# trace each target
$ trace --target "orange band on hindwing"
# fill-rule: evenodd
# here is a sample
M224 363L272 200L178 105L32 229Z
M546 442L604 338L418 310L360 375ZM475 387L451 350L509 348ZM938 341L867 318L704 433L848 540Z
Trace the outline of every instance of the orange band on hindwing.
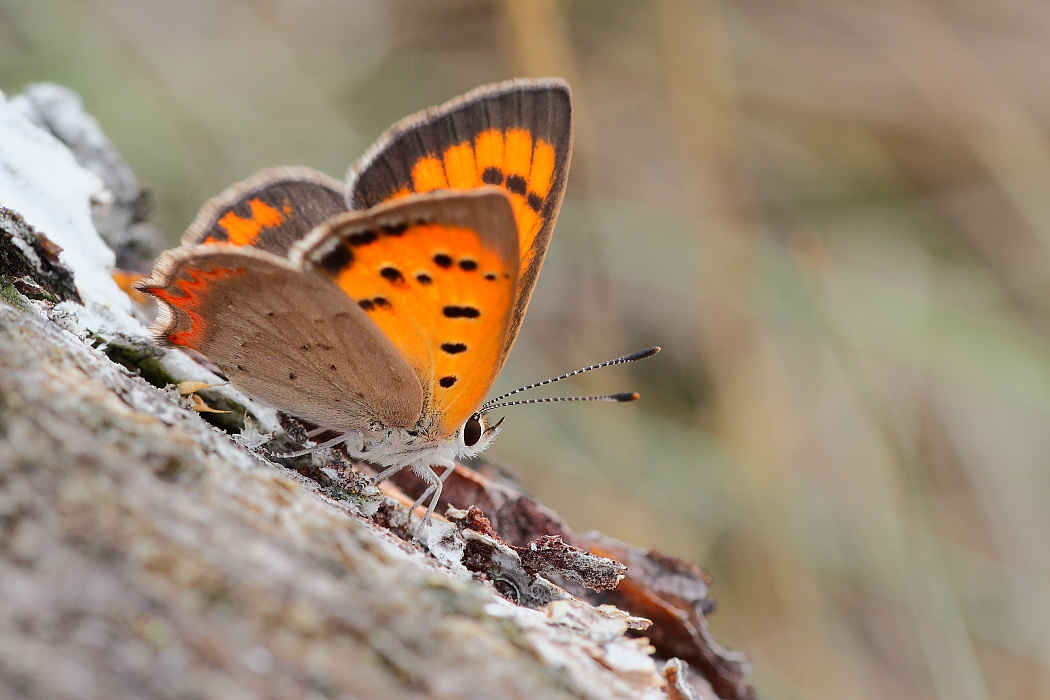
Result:
M258 240L261 230L279 227L291 213L291 206L287 204L283 206L281 211L258 199L253 199L246 202L250 209L250 215L242 218L233 211L228 211L218 220L217 225L226 234L224 239L218 238L214 233L208 236L203 242L208 243L227 242L239 246L252 245Z
M320 173L304 167L285 167L265 170L231 187L205 204L183 237L182 246L205 244L230 244L242 247L248 246L283 256L293 244L314 228L332 216L345 212L347 208L340 184Z
M208 327L202 311L207 302L206 298L214 289L218 282L244 274L244 270L240 268L226 268L216 267L209 269L198 269L186 270L171 279L167 287L138 287L141 291L146 292L167 303L176 317L174 326L166 335L164 340L174 346L187 347L200 350Z

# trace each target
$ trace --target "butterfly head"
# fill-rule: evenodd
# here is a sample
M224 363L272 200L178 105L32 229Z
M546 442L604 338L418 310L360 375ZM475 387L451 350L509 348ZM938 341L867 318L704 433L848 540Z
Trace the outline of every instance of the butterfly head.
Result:
M475 413L466 421L457 434L459 456L466 457L473 457L485 450L492 442L499 433L503 418L491 424L489 418L481 413Z

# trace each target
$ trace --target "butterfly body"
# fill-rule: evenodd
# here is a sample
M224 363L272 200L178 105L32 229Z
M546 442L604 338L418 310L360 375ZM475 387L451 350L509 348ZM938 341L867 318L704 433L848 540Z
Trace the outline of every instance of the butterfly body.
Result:
M568 87L558 79L513 81L487 86L396 123L351 171L345 190L331 178L303 167L265 170L208 201L184 236L180 247L161 255L150 278L136 285L160 301L161 312L152 330L163 344L201 351L247 394L338 434L329 444L343 443L350 455L383 467L377 479L409 466L430 484L429 516L455 459L475 455L492 441L499 429L488 425L480 407L513 346L545 255L562 198L571 150L571 107Z
M421 478L427 479L425 466L446 466L458 459L475 457L492 443L500 428L483 429L483 438L471 446L467 446L461 433L450 437L435 438L415 429L389 428L378 424L364 430L347 432L341 435L344 448L350 457L386 468L400 469L406 467L413 467Z

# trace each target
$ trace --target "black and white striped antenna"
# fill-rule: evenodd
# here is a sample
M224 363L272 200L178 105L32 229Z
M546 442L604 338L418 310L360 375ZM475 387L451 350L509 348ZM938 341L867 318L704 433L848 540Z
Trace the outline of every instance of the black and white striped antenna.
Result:
M485 402L474 416L479 416L491 410L516 405L556 402L583 401L612 402L625 402L639 399L639 394L635 392L621 393L598 396L581 396L526 399L507 402L503 400L513 395L553 383L587 372L605 367L637 361L651 357L660 352L661 347L652 347L628 355L575 370L561 375L519 388Z

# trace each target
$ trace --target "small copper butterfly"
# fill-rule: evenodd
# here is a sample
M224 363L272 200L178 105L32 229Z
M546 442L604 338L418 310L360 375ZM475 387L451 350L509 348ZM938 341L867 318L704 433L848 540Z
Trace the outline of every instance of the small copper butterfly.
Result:
M152 329L160 343L199 350L247 394L340 435L328 444L344 443L350 455L384 467L376 481L410 465L431 487L426 523L457 457L474 456L490 444L500 426L489 424L485 412L509 403L483 402L514 343L542 265L564 193L572 143L571 97L567 84L559 79L515 80L483 87L397 123L350 169L347 186L305 167L264 170L207 202L178 247L161 255L150 278L136 285L160 301L161 312ZM596 399L630 401L638 394L620 394ZM655 349L611 362L627 361L656 353Z

